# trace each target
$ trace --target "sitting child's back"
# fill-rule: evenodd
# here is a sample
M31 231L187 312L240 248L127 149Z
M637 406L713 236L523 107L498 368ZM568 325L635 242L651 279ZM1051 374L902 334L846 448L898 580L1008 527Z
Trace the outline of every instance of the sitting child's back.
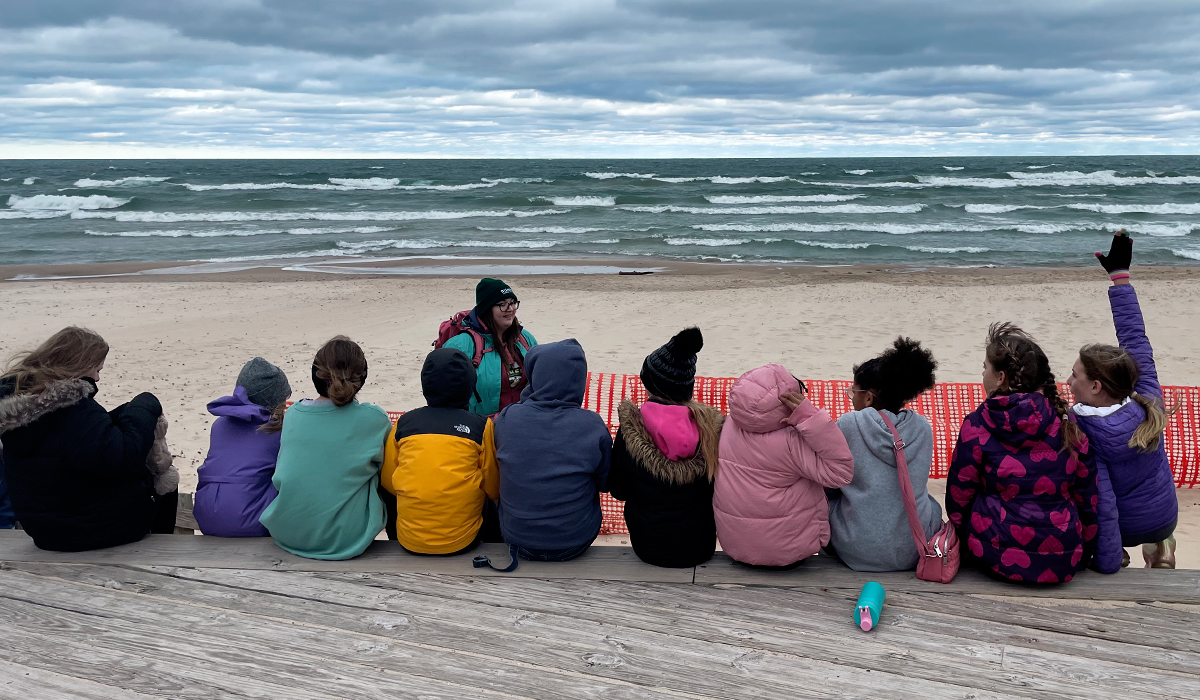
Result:
M467 410L476 382L476 374L470 358L457 349L441 348L429 353L422 370L422 389L428 405L405 414L399 418L387 444L382 476L382 485L396 497L396 538L407 551L428 554L450 554L472 546L480 534L486 500L499 498L497 472L491 420Z

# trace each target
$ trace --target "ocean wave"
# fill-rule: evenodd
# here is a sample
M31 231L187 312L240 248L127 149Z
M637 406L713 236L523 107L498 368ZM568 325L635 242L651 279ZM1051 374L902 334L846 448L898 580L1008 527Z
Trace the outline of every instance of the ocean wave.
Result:
M1047 173L1028 173L1016 171L1007 173L1009 178L952 177L944 176L916 176L916 181L870 182L871 183L800 181L806 184L818 186L853 188L885 188L914 189L952 187L1004 188L1060 186L1134 186L1150 184L1167 185L1200 184L1200 176L1165 176L1161 177L1117 176L1114 169L1089 173L1074 171Z
M23 182L24 185L32 185L41 178L35 176L31 177L26 177Z
M615 197L611 196L564 196L562 197L544 197L530 198L534 200L548 201L557 206L615 206Z
M926 205L920 204L885 206L845 204L843 205L741 207L736 208L720 207L692 207L672 205L621 205L620 209L634 212L649 213L685 213L711 215L752 215L775 214L843 213L854 214L907 213L919 213Z
M100 212L75 210L70 212L71 218L88 218L108 219L124 222L163 223L204 222L285 221L399 221L422 220L447 220L467 218L487 218L512 217L519 218L568 213L566 209L522 210L437 211L416 211L298 212L247 212L237 211L215 212Z
M1176 249L1171 249L1172 253L1177 256L1186 259L1200 261L1200 250Z
M964 207L966 212L971 213L991 214L1006 213L1019 210L1040 209L1045 209L1050 207L1045 207L1030 205L1014 205L992 204L966 204Z
M184 188L198 192L218 190L246 191L287 189L337 191L384 190L418 190L453 191L495 187L499 182L483 182L454 185L414 184L401 185L399 178L328 178L328 183L290 183L286 182L268 183L228 183L213 185L200 185L189 183L183 183Z
M1030 170L1038 170L1056 166L1057 164L1050 164L1048 165L1037 165L1025 166Z
M255 229L249 230L227 229L210 229L204 230L192 229L147 230L125 231L98 231L85 229L85 235L105 237L125 237L134 238L157 237L180 238L191 237L200 238L235 237L245 237L269 234L278 234L282 231Z
M356 233L362 234L379 233L391 230L395 227L365 226L367 227L333 228L294 228L286 230L286 233L293 235L322 235L333 234Z
M347 251L357 254L376 252L392 249L426 249L471 248L520 249L540 249L549 248L559 244L556 240L491 241L470 240L462 241L450 241L426 238L424 239L396 239L356 242L339 241L337 245L339 250Z
M83 178L76 181L74 185L80 188L97 188L126 186L157 183L170 179L166 177L132 176L113 180L96 180L88 178Z
M847 201L862 198L866 196L862 194L843 195L831 194L821 194L819 195L767 195L745 196L705 196L705 199L714 204L751 204L797 202L834 202Z
M942 166L945 170L950 171L960 171L964 169L964 167L960 166L946 166Z
M1107 197L1107 194L1102 193L1098 194L1066 194L1056 193L1048 195L1063 198L1102 198Z
M853 232L872 232L899 235L922 233L971 233L993 231L1000 227L994 226L967 226L960 224L906 224L883 222L860 222L843 224L778 223L766 224L708 224L692 225L693 229L716 232L793 232L816 233Z
M1143 213L1152 214L1200 214L1200 204L1192 203L1185 204L1177 203L1149 204L1106 204L1074 203L1066 205L1069 209L1083 210L1109 214Z
M844 170L843 172L847 174L858 175L862 175L869 174L875 171L871 169L857 169L855 170Z
M1132 233L1160 237L1174 237L1187 236L1193 231L1200 230L1200 223L1181 223L1177 224L1157 223L1134 223L1121 226L1111 225L1104 227L1113 230L1123 228Z
M545 227L476 227L478 231L493 232L536 233L547 233L563 235L568 234L582 234L612 230L608 228L584 227L554 226L547 226Z
M752 242L752 239L738 238L740 239L707 239L682 237L680 238L667 238L663 240L667 245L678 246L682 246L689 245L711 247L721 247L741 245L747 243Z
M794 240L795 243L807 246L838 250L859 249L865 249L870 247L875 244L865 243L835 243L818 241L798 240Z
M551 183L555 180L546 178L534 177L521 178L519 177L513 177L509 178L482 178L483 182L499 184L521 184L544 183Z
M127 198L117 198L101 195L78 196L58 195L46 195L42 194L25 197L17 195L10 195L8 205L12 210L27 211L42 211L73 212L83 210L111 209L121 207L132 200Z
M652 180L675 184L703 181L707 181L716 184L734 184L773 183L793 180L788 176L752 176L748 177L714 176L672 177L658 175L653 173L622 173L600 172L587 172L583 174L590 178L603 180L619 178Z
M621 242L620 239L601 239L597 240L588 242L591 244L617 244Z
M990 252L990 248L972 246L956 247L938 247L916 246L906 246L905 248L910 251L937 254L969 253L976 254Z

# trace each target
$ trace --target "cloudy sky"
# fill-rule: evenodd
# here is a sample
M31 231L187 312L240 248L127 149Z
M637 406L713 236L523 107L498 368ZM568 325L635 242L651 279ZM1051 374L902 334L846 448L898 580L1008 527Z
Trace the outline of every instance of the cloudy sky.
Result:
M405 0L40 0L4 3L0 11L0 157L347 156L600 157L1011 154L1196 153L1200 139L1200 3L1189 0Z

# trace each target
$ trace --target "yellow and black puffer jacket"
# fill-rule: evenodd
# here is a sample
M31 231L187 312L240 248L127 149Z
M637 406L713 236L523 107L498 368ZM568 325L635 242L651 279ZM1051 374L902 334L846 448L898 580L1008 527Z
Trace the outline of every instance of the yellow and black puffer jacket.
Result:
M382 486L396 497L396 539L408 551L429 554L444 554L459 551L472 543L482 527L485 500L499 498L499 482L491 419L468 412L467 407L476 381L471 359L456 349L442 348L429 353L422 371L422 387L428 405L402 415L389 435L381 477Z

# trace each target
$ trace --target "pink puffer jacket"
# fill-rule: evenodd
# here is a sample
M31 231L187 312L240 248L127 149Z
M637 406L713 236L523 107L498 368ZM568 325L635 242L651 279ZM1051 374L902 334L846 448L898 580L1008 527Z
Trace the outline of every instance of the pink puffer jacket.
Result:
M724 551L737 561L753 565L786 566L816 553L829 542L828 506L822 487L839 488L850 483L854 467L853 458L842 432L828 413L805 400L791 414L779 399L782 394L799 391L798 381L781 365L769 365L744 373L732 386L729 401L730 414L720 438L720 467L715 481L714 510L718 538Z

